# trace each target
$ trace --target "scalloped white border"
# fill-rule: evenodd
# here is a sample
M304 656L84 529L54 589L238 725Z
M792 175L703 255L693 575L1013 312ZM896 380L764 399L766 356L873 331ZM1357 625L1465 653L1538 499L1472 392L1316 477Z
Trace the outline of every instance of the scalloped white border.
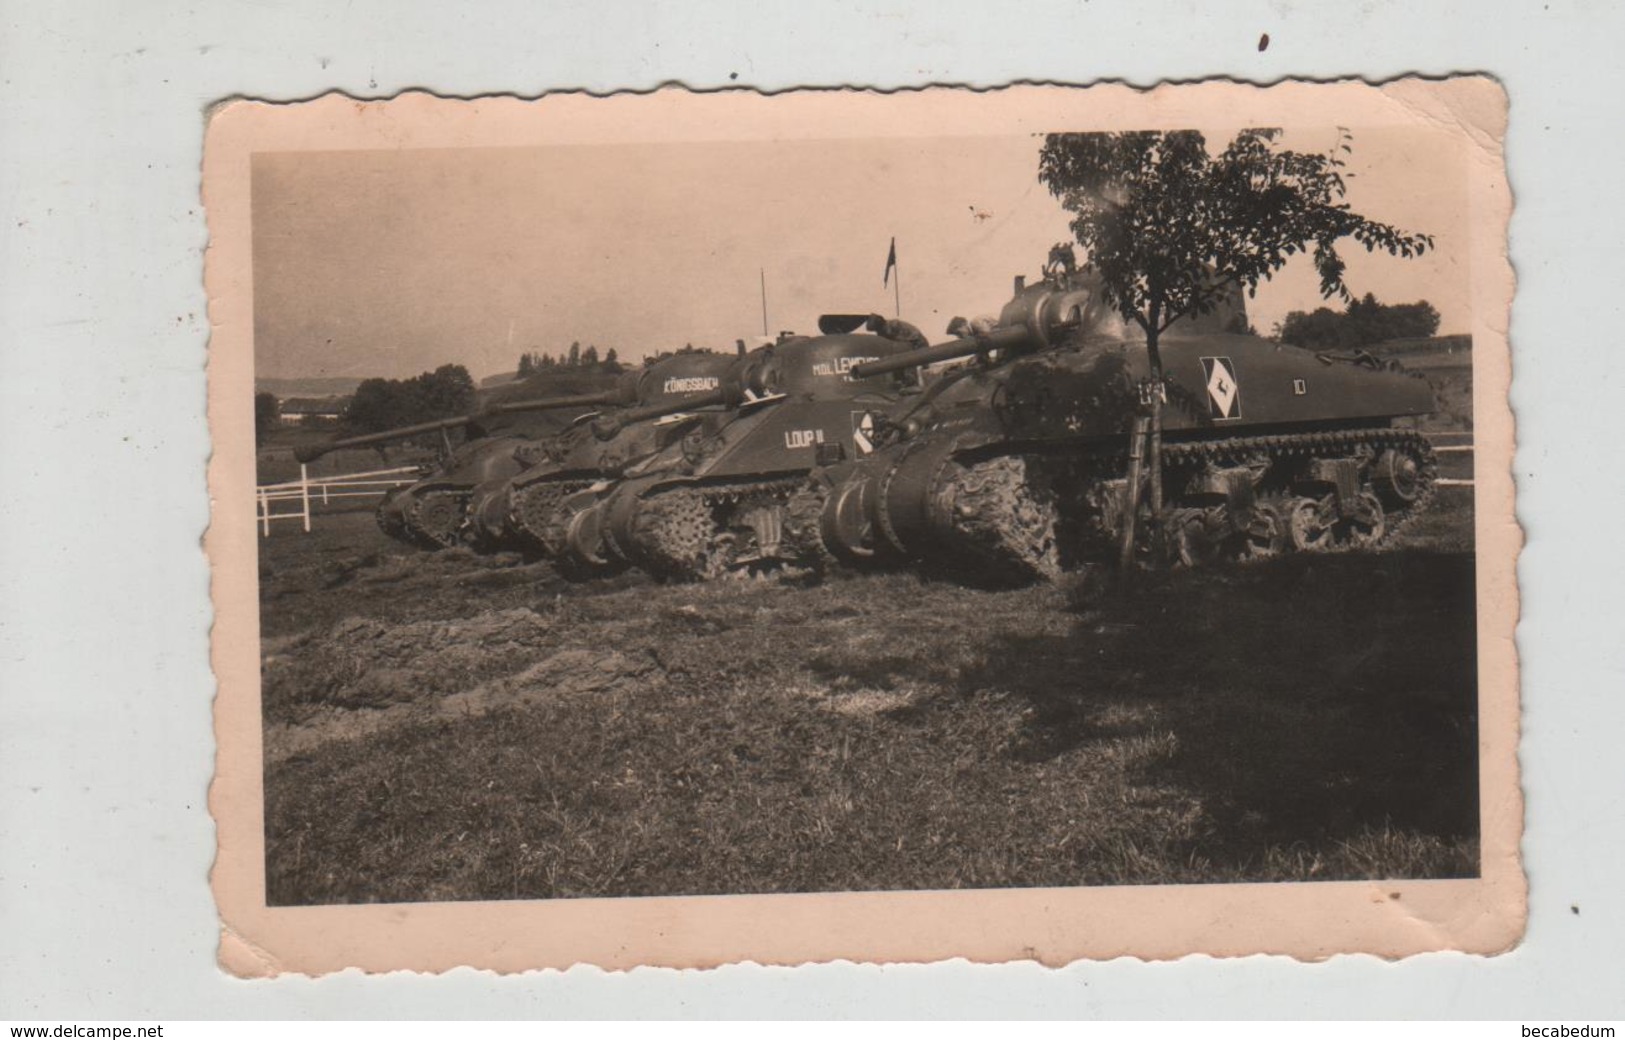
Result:
M1494 953L1509 949L1524 932L1526 888L1518 857L1523 801L1517 778L1516 555L1522 539L1513 515L1507 328L1514 279L1503 248L1511 206L1501 149L1507 109L1500 85L1484 76L1444 80L1403 79L1386 84L1286 82L1263 88L1223 81L1139 89L1110 84L1084 88L1021 85L994 90L801 91L769 96L745 89L700 94L679 88L603 97L568 92L530 102L501 96L460 103L417 92L374 103L333 95L290 106L237 101L212 114L205 152L204 194L211 235L208 257L213 522L206 543L214 567L216 708L220 768L210 798L221 838L213 879L224 919L221 964L240 975L478 968L508 972L575 965L705 967L734 963L1002 961L1029 959L1056 966L1083 959L1284 954L1308 961L1356 951L1391 958L1443 950ZM1042 132L1054 128L1215 125L1429 125L1466 136L1472 246L1480 656L1482 878L1471 880L820 894L283 908L263 907L255 530L252 520L252 326L247 165L254 150L511 146L520 144Z

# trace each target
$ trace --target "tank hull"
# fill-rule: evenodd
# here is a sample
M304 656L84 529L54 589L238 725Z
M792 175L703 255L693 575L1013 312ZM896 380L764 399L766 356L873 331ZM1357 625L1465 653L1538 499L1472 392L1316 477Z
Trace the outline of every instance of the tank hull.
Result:
M499 436L479 439L459 447L429 476L386 497L376 513L380 528L390 536L423 548L440 549L469 543L468 505L477 487L508 479L522 469L515 453L531 441L521 436Z
M727 420L726 412L711 409L632 424L600 440L585 424L564 438L531 448L526 469L477 495L476 523L494 541L555 558L563 550L562 533L568 527L574 494L600 482L617 479L638 464L662 452L708 434Z
M1297 551L1373 547L1425 505L1436 469L1427 441L1406 425L1436 409L1432 388L1420 377L1386 366L1320 355L1251 336L1198 333L1167 337L1159 345L1164 364L1162 510L1154 514L1143 501L1132 520L1127 514L1130 429L1153 392L1145 344L1093 336L1060 348L957 374L919 411L903 417L904 436L857 464L814 474L822 554L847 561L908 560L944 570L1003 580L1052 579L1070 569L1111 560L1127 523L1134 522L1140 551L1182 565Z
M525 446L517 455L521 471L479 488L470 504L471 526L483 543L558 558L573 509L573 496L599 482L620 477L632 467L685 441L704 436L727 420L728 411L716 403L681 411L690 402L699 402L716 393L743 359L708 351L683 352L650 364L636 379L634 410L664 411L669 414L623 424L618 418L624 411L584 417L560 435Z
M781 566L802 556L802 530L790 504L814 469L864 457L874 450L881 428L914 392L914 376L854 377L854 367L906 351L908 344L868 335L834 335L780 342L753 374L753 394L724 425L676 444L626 472L622 482L574 501L582 513L565 554L578 562L618 558L665 580L705 580Z

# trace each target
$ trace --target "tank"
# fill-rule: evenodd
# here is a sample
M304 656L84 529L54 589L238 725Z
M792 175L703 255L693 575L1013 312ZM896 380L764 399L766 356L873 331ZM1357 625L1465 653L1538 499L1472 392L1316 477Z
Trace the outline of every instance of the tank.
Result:
M925 361L970 358L897 417L876 452L861 460L817 469L798 495L798 510L818 517L812 559L867 563L906 560L1002 580L1053 578L1067 570L1110 559L1127 522L1130 427L1152 385L1146 346L1108 306L1091 274L1055 268L1034 286L1021 284L991 329L855 369L861 379ZM1159 340L1166 386L1162 417L1164 510L1155 518L1143 504L1132 518L1143 553L1157 546L1179 566L1222 559L1375 547L1424 505L1434 486L1435 458L1414 422L1437 408L1426 379L1366 355L1319 353L1223 330L1236 325L1234 308L1172 325Z
M514 453L530 443L538 432L534 418L529 427L514 418L552 412L591 409L631 400L631 384L624 380L615 390L602 394L576 395L498 402L470 414L362 435L333 439L297 449L294 457L306 464L338 449L391 444L426 435L440 434L446 449L439 461L426 467L420 481L388 491L376 511L379 527L391 538L431 550L465 544L471 537L467 506L476 487L514 475L522 467ZM453 448L449 437L452 430L464 430L464 441Z
M814 468L860 457L872 450L875 432L920 392L913 364L862 377L853 373L860 364L893 358L912 350L909 343L877 335L838 332L810 337L790 336L739 360L707 403L728 408L726 422L695 428L652 457L625 469L619 481L582 490L563 503L561 556L570 569L601 570L631 563L664 580L701 580L776 568L801 557L800 528L786 507Z
M474 490L469 511L476 538L482 543L507 546L548 556L559 555L570 513L565 503L571 496L622 475L627 468L686 438L701 436L727 419L724 406L715 402L695 406L695 399L714 394L739 362L739 357L708 351L683 351L653 362L630 376L622 409L581 416L563 432L520 445L514 454L521 469L497 476Z

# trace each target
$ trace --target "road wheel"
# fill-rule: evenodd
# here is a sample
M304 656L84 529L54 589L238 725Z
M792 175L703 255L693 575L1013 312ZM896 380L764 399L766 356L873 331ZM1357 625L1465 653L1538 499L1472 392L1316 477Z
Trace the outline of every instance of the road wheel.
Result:
M1288 504L1286 518L1288 541L1295 552L1322 552L1331 549L1335 543L1335 512L1330 495L1323 499L1303 497L1294 499Z

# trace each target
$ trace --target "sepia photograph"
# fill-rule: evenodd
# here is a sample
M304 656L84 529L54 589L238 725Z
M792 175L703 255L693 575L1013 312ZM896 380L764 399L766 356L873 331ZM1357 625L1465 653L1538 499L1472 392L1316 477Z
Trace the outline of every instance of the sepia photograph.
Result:
M1505 360L1504 238L1504 175L1479 134L1384 107L1375 87L1296 84L1289 90L1179 88L1185 107L1047 88L993 95L577 98L495 103L509 136L463 132L468 103L312 101L308 117L259 111L204 180L212 227L240 261L210 286L241 333L228 379L211 363L216 441L231 440L230 519L217 507L211 552L240 549L241 644L215 643L241 663L241 748L242 818L257 841L244 888L266 913L367 905L629 906L628 898L1119 891L1162 907L1209 892L1396 905L1439 881L1504 900L1493 938L1334 939L1336 929L1234 950L1505 948L1522 922L1513 764L1517 689L1503 637L1513 625ZM1499 92L1470 80L1408 86L1501 106Z

